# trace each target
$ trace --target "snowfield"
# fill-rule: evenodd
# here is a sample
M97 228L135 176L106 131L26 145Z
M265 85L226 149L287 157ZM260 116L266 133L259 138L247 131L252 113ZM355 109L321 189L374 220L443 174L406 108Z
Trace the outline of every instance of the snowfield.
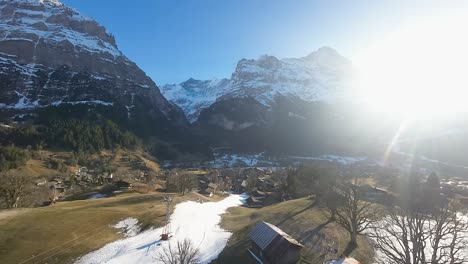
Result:
M238 206L243 204L247 196L243 195L231 195L220 202L209 202L201 203L190 201L181 203L176 206L170 220L171 237L169 241L160 241L162 228L151 229L130 237L111 243L96 251L90 253L80 258L76 263L83 264L112 263L158 263L155 257L171 244L174 249L178 241L182 241L187 238L191 240L196 248L198 246L201 263L209 263L217 257L226 245L232 233L222 229L219 225L221 220L221 216L228 208ZM120 222L116 226L127 228L129 226L137 226L137 222L127 219Z

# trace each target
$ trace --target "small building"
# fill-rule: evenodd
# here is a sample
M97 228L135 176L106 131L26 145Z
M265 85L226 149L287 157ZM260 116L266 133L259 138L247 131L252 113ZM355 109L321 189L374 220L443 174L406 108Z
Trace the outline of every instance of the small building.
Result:
M213 183L209 183L207 187L205 189L201 190L201 192L200 193L208 197L212 197L215 194L218 187L218 184Z
M104 175L104 179L106 183L112 183L113 181L113 174L111 173L105 173Z
M340 258L342 259L334 260L332 260L325 263L327 264L360 264L360 262L353 258Z
M257 189L249 193L250 197L252 197L258 200L261 200L266 198L269 194L269 193L264 192L260 191Z
M368 185L364 185L359 187L360 192L362 192L362 193L366 199L374 202L378 202L385 203L392 202L392 199L391 195L389 195L387 191L383 189Z
M43 186L47 184L47 180L45 178L41 178L36 180L35 181L36 186Z
M131 188L133 185L134 181L130 179L122 179L124 180L120 180L116 182L115 181L115 186L119 188Z
M303 245L279 228L266 222L260 222L248 233L252 243L251 247L249 251L252 255L259 263L270 264L292 264L296 263L300 260L301 252Z
M251 196L245 202L246 207L251 208L260 208L264 206L264 202L261 200L255 198Z

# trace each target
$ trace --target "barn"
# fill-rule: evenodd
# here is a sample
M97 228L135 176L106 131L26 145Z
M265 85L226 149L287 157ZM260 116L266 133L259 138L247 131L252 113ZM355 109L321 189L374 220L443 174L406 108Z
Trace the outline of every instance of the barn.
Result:
M252 255L258 262L266 264L292 264L297 263L300 259L300 255L303 245L279 228L267 222L260 222L249 232L249 237L252 243L251 247L249 250Z

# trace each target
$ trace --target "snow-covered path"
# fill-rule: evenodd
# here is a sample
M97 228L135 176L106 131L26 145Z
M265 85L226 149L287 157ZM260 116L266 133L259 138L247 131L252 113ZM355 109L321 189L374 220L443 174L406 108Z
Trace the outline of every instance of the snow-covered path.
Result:
M174 249L177 241L182 241L186 238L190 239L195 246L199 248L200 258L203 263L208 263L217 258L225 246L232 233L226 231L219 227L221 216L228 208L241 205L247 197L242 195L231 195L220 202L211 202L199 203L190 201L181 203L176 206L171 218L170 224L172 237L169 242L160 240L162 228L148 230L132 237L123 239L109 244L98 250L90 253L78 259L77 264L118 263L158 263L155 257L167 247L170 242Z

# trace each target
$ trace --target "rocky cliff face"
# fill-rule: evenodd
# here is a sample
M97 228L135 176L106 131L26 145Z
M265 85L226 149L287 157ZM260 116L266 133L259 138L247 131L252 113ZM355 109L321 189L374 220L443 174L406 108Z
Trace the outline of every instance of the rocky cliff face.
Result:
M0 0L0 109L21 110L63 104L97 104L110 105L117 104L126 106L130 118L136 102L147 107L149 111L180 124L186 123L183 113L163 97L155 83L134 63L124 56L117 46L114 37L95 21L82 15L56 0Z

